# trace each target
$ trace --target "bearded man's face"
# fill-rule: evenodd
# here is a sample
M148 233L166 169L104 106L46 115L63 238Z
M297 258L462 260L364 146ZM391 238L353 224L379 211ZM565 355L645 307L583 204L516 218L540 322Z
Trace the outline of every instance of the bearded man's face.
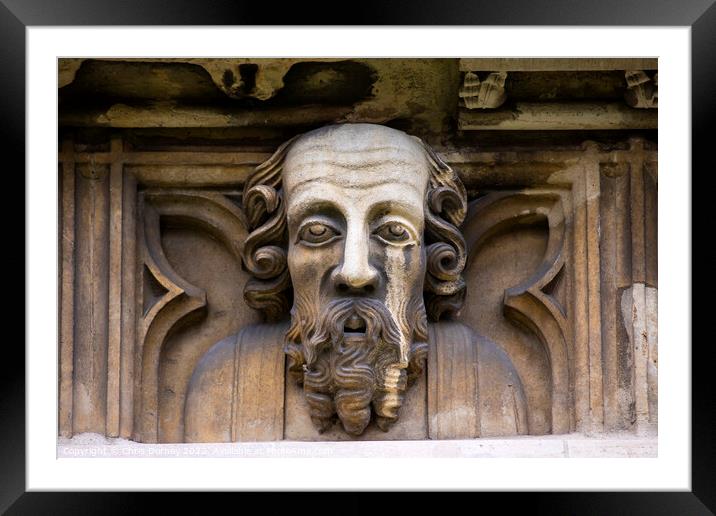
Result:
M430 172L424 150L418 141L399 131L380 126L354 124L323 129L306 134L294 142L283 164L283 186L289 235L288 264L294 292L291 328L287 334L288 349L300 350L303 372L302 379L313 422L320 431L326 430L338 417L347 432L354 435L362 433L374 415L379 428L386 430L396 421L405 390L412 360L426 351L427 329L423 297L423 285L425 273L424 207Z

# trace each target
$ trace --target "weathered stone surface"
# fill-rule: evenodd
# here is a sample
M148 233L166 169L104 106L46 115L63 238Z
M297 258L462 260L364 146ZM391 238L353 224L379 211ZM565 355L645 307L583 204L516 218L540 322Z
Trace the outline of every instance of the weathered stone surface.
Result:
M460 79L456 60L452 59L261 59L108 59L60 60L60 125L79 127L83 126L132 128L147 127L237 127L318 126L333 122L360 122L383 123L393 121L407 125L413 132L438 135L449 128L449 115L457 105L457 96L454 92Z
M628 87L625 97L626 102L632 107L639 108L656 108L658 105L658 73L654 73L653 77L649 77L644 71L626 71L626 79Z
M582 58L578 59L570 58L461 58L460 63L460 71L482 70L527 71L572 71L579 70L583 71L606 70L647 69L658 69L658 59L654 58Z
M524 436L517 438L489 438L461 440L329 442L312 443L287 440L279 442L208 444L177 444L149 445L122 439L108 439L99 434L79 434L70 439L60 437L57 448L58 458L180 457L229 458L235 457L270 458L310 457L331 458L525 458L652 458L658 455L657 439L653 437L638 437L627 435L604 436L596 439L580 434L570 434L566 436Z
M73 346L73 430L81 432L105 432L107 403L107 366L109 287L109 172L106 166L94 166L90 163L77 166L75 174L75 210L80 215L75 217L75 268L85 273L75 275L75 284L64 286L74 291L74 307L75 319Z
M557 104L526 102L521 102L510 108L499 110L482 112L470 111L461 111L459 117L459 128L463 130L588 130L609 129L613 130L628 129L656 129L658 121L657 113L653 111L636 110L620 103L594 103L588 102Z
M448 60L313 59L263 60L78 60L60 63L60 247L59 434L65 438L84 431L150 443L260 441L360 441L468 439L435 451L440 456L603 456L645 456L655 447L603 437L617 431L653 436L658 419L657 278L657 155L654 129L630 130L639 124L574 124L590 117L589 110L573 110L584 94L598 110L615 109L643 121L657 111L627 107L625 70L654 70L649 63L511 63L509 68ZM334 334L366 334L364 312L381 305L330 305L342 297L380 302L390 316L375 321L410 329L367 359L383 402L361 396L353 383L341 397L337 385L312 382L307 399L303 367L327 358L328 372L346 349L330 354ZM528 100L549 116L534 121L533 128L560 127L555 131L519 131L483 125L481 131L459 131L461 70L488 74L507 69L507 101L494 115ZM582 436L521 446L523 436L577 432ZM327 341L312 348L304 345L324 315ZM338 128L320 130L272 154L281 143L331 122L342 122ZM334 453L376 453L384 443ZM299 298L304 310L295 310L293 327L289 311ZM284 354L287 328L295 345ZM489 439L498 435L516 435L508 442ZM431 322L423 326L421 302ZM429 147L395 129L419 136ZM394 128L346 123L384 123ZM597 133L584 127L613 127Z
M281 326L264 327L260 326L249 326L237 335L226 338L207 352L201 359L189 385L185 411L186 429L179 441L200 442L268 441L282 439L284 423L284 359L282 341L286 328Z

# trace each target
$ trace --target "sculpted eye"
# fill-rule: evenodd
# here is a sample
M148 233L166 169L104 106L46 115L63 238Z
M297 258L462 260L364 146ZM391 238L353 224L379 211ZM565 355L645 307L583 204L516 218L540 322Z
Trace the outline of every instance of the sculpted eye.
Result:
M321 222L311 222L302 227L299 233L299 240L303 243L310 245L318 245L330 242L339 236L339 232L333 228Z
M379 227L374 233L377 236L389 243L403 243L411 240L411 235L409 230L402 224L395 222L389 222Z

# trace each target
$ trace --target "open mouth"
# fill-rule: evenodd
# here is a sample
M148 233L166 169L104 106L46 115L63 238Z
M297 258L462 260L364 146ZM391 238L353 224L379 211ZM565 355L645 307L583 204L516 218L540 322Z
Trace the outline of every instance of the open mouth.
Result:
M344 332L347 336L354 335L356 336L361 335L365 335L366 328L366 324L365 320L361 317L355 314L354 314L347 318L344 325Z

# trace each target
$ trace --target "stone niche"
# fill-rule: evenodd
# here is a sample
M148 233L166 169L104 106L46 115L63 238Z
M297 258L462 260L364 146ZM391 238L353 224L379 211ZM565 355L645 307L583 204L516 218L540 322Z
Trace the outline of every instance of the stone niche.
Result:
M59 310L59 438L90 432L144 443L467 439L515 435L580 434L590 436L616 434L657 435L657 62L651 59L190 59L61 59L59 63ZM351 416L335 384L325 394L339 413L321 419L299 383L302 373L284 351L294 296L311 278L280 276L264 270L252 239L258 220L276 211L287 195L274 183L277 199L263 198L263 214L247 206L247 186L280 146L295 136L336 124L372 124L418 137L464 186L464 207L452 220L464 247L461 273L452 308L433 318L430 300L424 347L409 352L425 361L407 368L408 383L396 418L371 416L368 425L348 433ZM272 281L285 298L268 309L255 309L266 299L248 295L257 281ZM286 246L286 234L275 234L269 243Z

